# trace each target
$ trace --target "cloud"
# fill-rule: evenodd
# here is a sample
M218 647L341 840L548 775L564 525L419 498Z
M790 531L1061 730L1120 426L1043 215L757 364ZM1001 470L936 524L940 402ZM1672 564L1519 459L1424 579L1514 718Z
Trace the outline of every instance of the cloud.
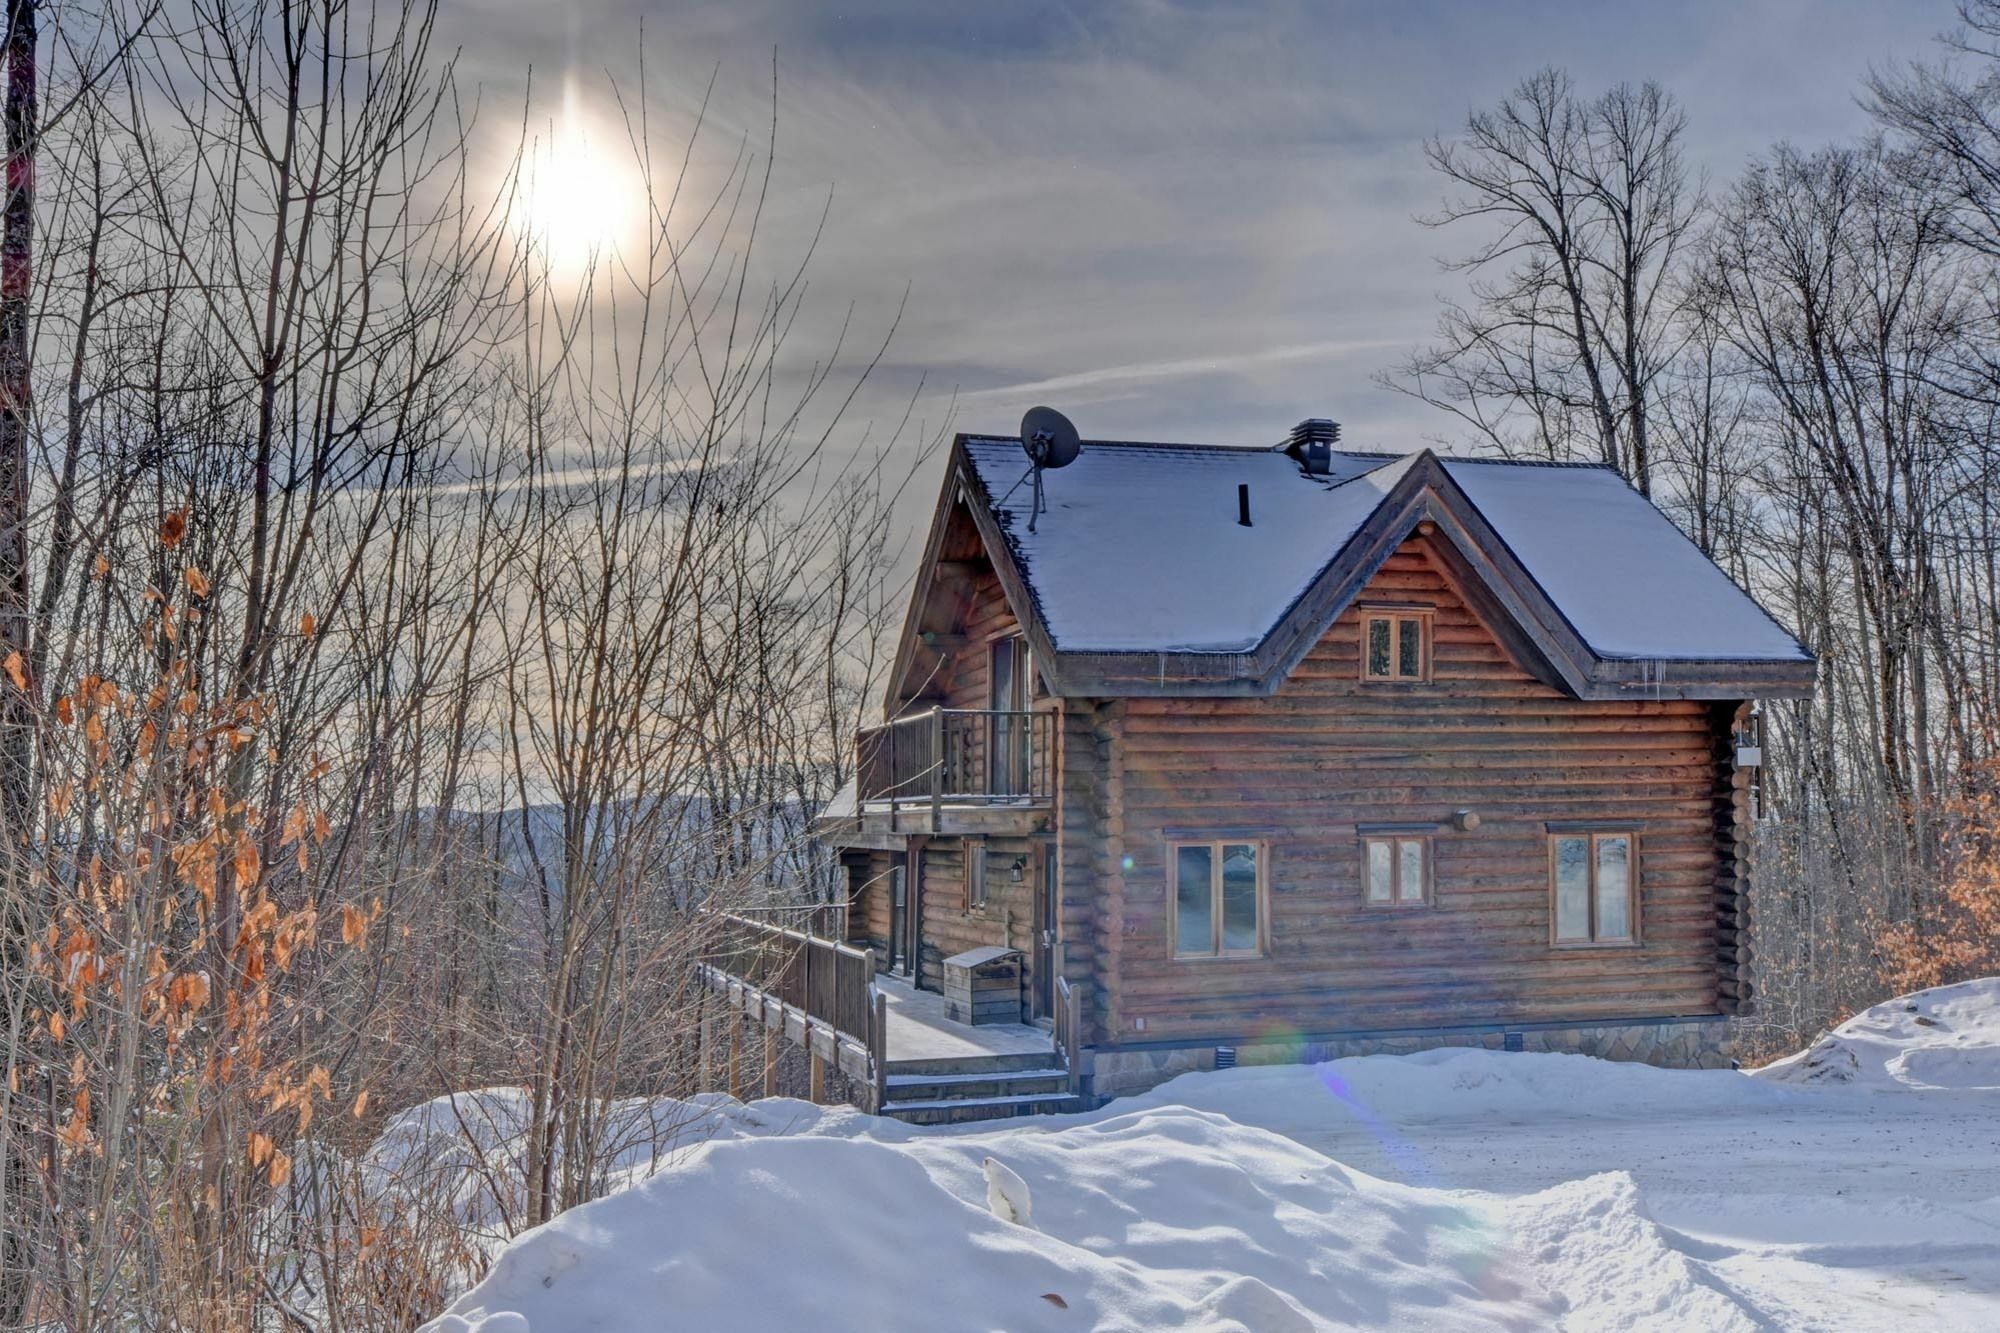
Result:
M1329 341L1269 347L1244 353L1104 367L1083 372L960 393L959 403L967 405L990 399L1018 400L1027 396L1065 394L1094 402L1105 387L1164 382L1275 365L1403 347L1399 340Z
M1096 437L1273 441L1303 415L1335 415L1358 445L1407 448L1451 427L1444 418L1370 380L1431 334L1439 295L1461 290L1435 258L1467 249L1472 238L1417 225L1442 192L1423 166L1420 146L1546 63L1567 66L1584 89L1655 77L1680 94L1690 115L1691 156L1720 179L1770 140L1849 138L1867 127L1853 96L1869 67L1932 53L1931 35L1953 23L1949 0L1893 6L1858 0L1594 7L1542 0L1496 6L1469 2L1196 4L1149 0L968 6L924 0L738 1L578 0L560 8L517 0L461 0L447 9L482 77L500 83L531 56L546 81L573 70L587 83L608 69L630 89L643 17L649 78L663 141L689 125L713 71L720 71L696 168L716 180L742 149L761 154L770 116L772 51L778 55L778 173L763 227L769 268L808 244L831 189L832 212L813 264L808 315L794 336L801 354L821 347L850 312L859 330L880 332L909 289L909 306L880 377L854 403L855 427L896 423L922 379L916 414L929 426L1009 430L1030 401L1080 408L1079 426Z

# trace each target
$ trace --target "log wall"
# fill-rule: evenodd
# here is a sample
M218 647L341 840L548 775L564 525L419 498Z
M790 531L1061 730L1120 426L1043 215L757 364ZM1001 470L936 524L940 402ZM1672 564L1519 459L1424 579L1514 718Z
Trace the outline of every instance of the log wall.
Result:
M1360 682L1361 611L1350 608L1273 697L1258 699L1127 699L1092 710L1092 773L1082 772L1082 724L1066 724L1065 866L1091 865L1094 938L1090 963L1100 1003L1099 1042L1245 1038L1278 1025L1308 1033L1479 1023L1561 1021L1715 1014L1734 1001L1721 982L1741 963L1734 935L1742 870L1732 831L1742 808L1738 782L1718 764L1717 720L1734 709L1674 700L1579 702L1541 683L1515 664L1460 598L1424 536L1414 536L1391 557L1360 600L1435 607L1433 681L1421 685ZM1171 956L1166 879L1167 830L1269 830L1268 954L1255 959L1177 960ZM1547 821L1638 820L1640 946L1581 950L1551 947ZM1434 822L1434 906L1386 909L1365 904L1357 823ZM1071 847L1070 819L1088 817L1096 856ZM1444 822L1464 808L1481 816L1477 830L1459 833ZM1725 858L1732 877L1718 907Z
M1029 956L1023 974L1031 974L1033 947L1033 867L1037 849L1033 839L986 837L986 904L967 910L964 886L964 843L960 838L931 838L922 849L923 933L921 960L923 988L937 990L943 986L943 958L974 948L994 945L1020 949ZM1020 882L1013 882L1011 868L1016 857L1029 858Z
M876 950L877 967L886 966L889 955L889 938L892 922L892 873L894 861L892 853L876 850L856 850L844 853L840 859L847 874L850 894L847 935L848 942L859 948Z
M951 651L941 675L942 701L947 708L982 709L990 707L990 645L993 640L1018 633L1019 625L1007 603L996 576L988 568L973 576L971 595L954 628L963 636L963 645Z

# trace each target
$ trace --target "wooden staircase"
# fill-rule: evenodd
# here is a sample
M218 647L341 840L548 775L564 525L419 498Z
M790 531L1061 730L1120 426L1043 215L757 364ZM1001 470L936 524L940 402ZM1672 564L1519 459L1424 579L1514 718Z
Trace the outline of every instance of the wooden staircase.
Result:
M1071 1093L1069 1072L1059 1052L1049 1052L892 1061L887 1066L882 1114L912 1124L961 1123L1030 1114L1059 1113L1084 1109L1081 1100Z

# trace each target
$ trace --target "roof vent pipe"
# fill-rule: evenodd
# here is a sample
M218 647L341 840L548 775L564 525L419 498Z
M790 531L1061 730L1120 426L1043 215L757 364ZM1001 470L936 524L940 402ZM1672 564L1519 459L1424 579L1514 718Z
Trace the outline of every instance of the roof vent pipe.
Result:
M1308 475L1326 476L1331 470L1331 455L1340 438L1341 428L1338 422L1323 417L1303 420L1291 430L1284 451L1298 461Z
M1253 526L1250 514L1249 487L1247 483L1239 483L1238 488L1239 518L1238 523L1242 526Z

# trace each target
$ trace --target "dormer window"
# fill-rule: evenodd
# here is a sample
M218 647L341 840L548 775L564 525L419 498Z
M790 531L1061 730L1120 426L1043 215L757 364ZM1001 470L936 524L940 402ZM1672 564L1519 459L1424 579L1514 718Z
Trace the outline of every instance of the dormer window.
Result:
M1363 681L1379 683L1418 683L1430 680L1433 612L1430 608L1401 607L1393 608L1362 608L1361 673Z

